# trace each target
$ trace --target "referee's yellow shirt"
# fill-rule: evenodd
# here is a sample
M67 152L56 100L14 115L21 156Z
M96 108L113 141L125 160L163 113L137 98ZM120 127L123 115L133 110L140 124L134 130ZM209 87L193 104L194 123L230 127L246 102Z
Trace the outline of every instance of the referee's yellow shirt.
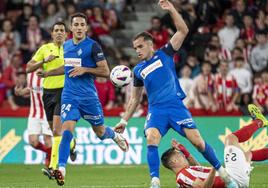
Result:
M49 43L45 44L40 47L32 58L32 60L36 61L37 62L43 61L46 58L51 55L57 56L59 57L49 62L43 64L43 69L44 71L48 71L54 69L55 69L64 65L63 46L58 47L53 43ZM43 87L46 89L52 89L63 88L64 84L64 75L59 75L61 76L53 76L44 78Z

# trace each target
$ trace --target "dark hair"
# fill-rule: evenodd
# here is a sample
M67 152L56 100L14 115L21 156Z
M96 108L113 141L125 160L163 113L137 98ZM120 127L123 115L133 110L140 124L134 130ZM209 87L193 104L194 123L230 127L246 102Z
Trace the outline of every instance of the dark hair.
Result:
M201 67L203 67L205 65L209 65L211 67L212 66L210 62L208 61L204 61L201 63Z
M169 161L172 155L174 154L175 150L174 148L171 148L167 150L162 154L161 159L161 161L164 167L165 167L171 170L171 166Z
M56 22L52 25L51 30L53 32L55 26L58 25L63 25L66 31L67 29L67 28L64 22L60 21Z
M240 47L236 47L231 51L233 52L235 50L239 51L242 55L243 51Z
M239 61L243 61L244 63L244 57L240 56L235 58L235 62Z
M161 18L158 16L155 16L151 17L151 20L157 19L158 20L161 22Z
M268 32L264 29L259 29L256 31L256 35L266 35L267 33Z
M153 42L154 41L153 36L149 33L145 31L144 32L138 33L133 39L133 41L139 39L137 38L143 37L145 41L152 41Z
M87 24L88 24L88 20L87 16L83 13L79 13L81 12L77 13L76 13L71 16L71 25L72 23L74 18L78 17L83 18L84 18Z

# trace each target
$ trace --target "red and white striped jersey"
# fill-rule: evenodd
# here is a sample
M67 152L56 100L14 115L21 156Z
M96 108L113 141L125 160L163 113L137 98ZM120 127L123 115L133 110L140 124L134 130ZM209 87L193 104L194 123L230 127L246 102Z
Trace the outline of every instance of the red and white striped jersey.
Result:
M37 76L35 71L27 75L27 80L28 88L30 88L30 97L31 101L29 117L34 118L42 119L46 119L46 117L44 109L43 100L42 102L43 89L42 82L43 84L43 79Z
M231 102L232 98L235 93L240 91L240 90L237 83L235 79L232 75L228 74L226 78L222 77L223 76L219 73L215 75L214 85L215 83L215 90L214 94L217 101L219 105L219 107L225 109L227 105Z
M265 105L267 100L268 100L268 84L264 84L264 83L262 84L257 84L254 86L253 93L253 99L257 100L258 103L263 106Z
M207 178L210 172L211 168L200 166L189 166L179 171L176 176L176 181L178 186L184 188L192 187L193 183L198 179L202 180L203 181ZM213 185L213 188L225 188L225 184L223 180L216 174Z

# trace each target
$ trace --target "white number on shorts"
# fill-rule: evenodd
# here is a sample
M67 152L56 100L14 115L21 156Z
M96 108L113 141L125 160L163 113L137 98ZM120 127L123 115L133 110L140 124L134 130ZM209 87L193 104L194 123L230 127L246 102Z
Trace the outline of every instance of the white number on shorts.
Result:
M226 154L225 161L226 163L230 161L228 160L235 161L237 160L237 156L236 153L231 153L229 154L230 153Z
M71 105L72 104L66 104L68 105L63 104L61 107L61 113L64 113L64 111L70 111Z

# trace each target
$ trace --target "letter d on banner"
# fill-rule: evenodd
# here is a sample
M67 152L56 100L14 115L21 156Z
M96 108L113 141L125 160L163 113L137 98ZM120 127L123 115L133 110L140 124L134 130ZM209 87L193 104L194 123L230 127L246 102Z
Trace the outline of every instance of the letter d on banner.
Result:
M25 147L24 145L25 155L25 159L24 164L39 164L43 162L43 159L44 155L41 151L35 150L32 146L28 145L26 145Z

